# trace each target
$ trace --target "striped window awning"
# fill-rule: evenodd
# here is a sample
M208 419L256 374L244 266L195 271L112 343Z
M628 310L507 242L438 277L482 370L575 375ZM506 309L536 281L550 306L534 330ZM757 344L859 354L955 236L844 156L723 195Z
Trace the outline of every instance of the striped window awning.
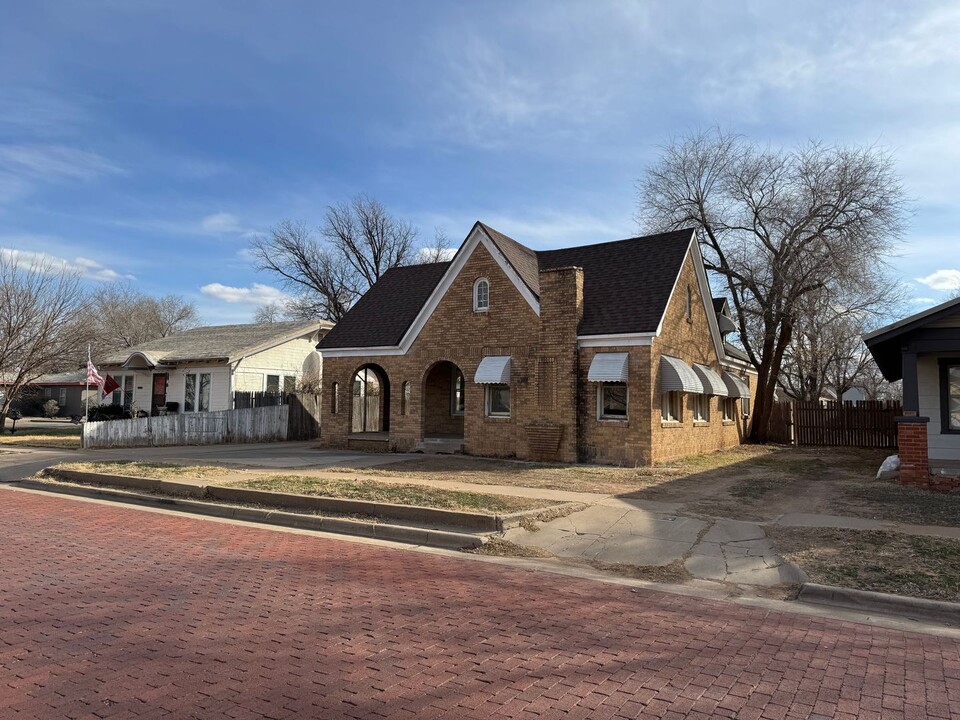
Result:
M750 399L750 393L749 384L743 379L728 372L723 372L722 378L729 392L729 397Z
M700 364L694 364L693 369L699 378L704 389L703 393L707 395L712 395L722 397L727 397L729 392L727 387L720 375L707 366Z
M680 392L700 394L704 392L703 386L697 375L690 366L680 359L662 354L660 362L661 392L670 392L675 391Z
M592 360L588 372L588 382L628 382L628 353L597 353Z
M511 356L489 356L482 359L478 367L475 375L474 382L478 384L510 384L511 362Z

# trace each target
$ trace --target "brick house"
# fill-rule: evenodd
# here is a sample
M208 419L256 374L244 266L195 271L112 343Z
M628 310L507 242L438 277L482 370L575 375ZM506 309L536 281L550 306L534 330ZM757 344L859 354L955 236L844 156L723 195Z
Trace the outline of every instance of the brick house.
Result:
M624 464L648 464L737 445L747 432L750 396L756 380L742 352L723 340L734 328L723 300L713 300L694 233L688 230L572 248L536 252L478 221L450 262L396 268L387 272L316 346L323 359L322 443L328 447L386 451L445 450L476 455Z

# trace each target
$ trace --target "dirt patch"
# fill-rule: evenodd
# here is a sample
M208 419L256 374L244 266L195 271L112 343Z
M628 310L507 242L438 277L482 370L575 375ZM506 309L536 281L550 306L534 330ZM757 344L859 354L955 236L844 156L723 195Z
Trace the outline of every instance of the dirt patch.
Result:
M103 473L163 480L174 480L179 478L202 479L222 477L237 472L230 469L218 466L192 465L180 465L168 463L158 463L134 461L100 461L98 462L80 462L64 463L54 466L52 470L69 470L81 472Z
M836 514L865 516L885 520L916 524L953 526L960 527L960 493L937 493L901 485L894 481L872 481L843 488L842 493L830 503Z
M539 547L531 547L521 546L501 538L493 537L480 547L462 551L471 554L506 557L545 558L553 557L551 553Z
M660 583L677 584L682 584L694 578L685 567L683 561L678 559L666 565L658 566L637 566L626 563L606 563L598 561L592 561L590 565L599 570L628 578Z
M379 482L364 479L340 480L293 475L272 475L231 483L231 487L246 488L296 494L313 495L408 505L415 505L450 510L493 513L509 513L541 508L555 504L549 500L441 489L424 485Z
M844 587L940 600L960 602L960 541L907 535L885 531L865 531L817 528L794 528L772 527L767 530L780 554L803 568L813 582Z

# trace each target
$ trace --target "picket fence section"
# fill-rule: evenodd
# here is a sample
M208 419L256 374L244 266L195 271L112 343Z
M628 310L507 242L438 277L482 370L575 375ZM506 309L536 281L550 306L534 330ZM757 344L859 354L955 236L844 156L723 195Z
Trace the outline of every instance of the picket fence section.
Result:
M287 440L290 433L290 405L279 405L245 409L177 414L112 421L86 422L83 428L83 443L86 448L151 447L159 446L268 442Z

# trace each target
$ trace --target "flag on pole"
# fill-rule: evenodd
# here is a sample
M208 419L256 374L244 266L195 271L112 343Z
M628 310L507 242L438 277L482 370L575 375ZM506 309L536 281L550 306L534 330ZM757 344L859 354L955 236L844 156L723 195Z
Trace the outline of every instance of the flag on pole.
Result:
M87 376L86 380L87 384L95 385L102 388L104 384L104 379L98 372L92 362L92 360L88 354L87 372Z

